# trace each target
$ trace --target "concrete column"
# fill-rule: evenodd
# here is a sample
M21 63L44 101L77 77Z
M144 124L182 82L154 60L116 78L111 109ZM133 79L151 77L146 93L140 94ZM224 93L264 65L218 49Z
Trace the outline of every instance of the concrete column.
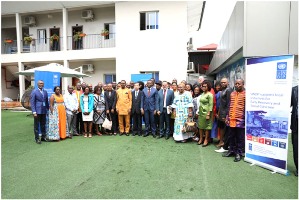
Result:
M62 79L62 94L64 94L68 91L67 90L68 85L71 85L72 78L65 77L63 78ZM68 60L64 60L64 67L69 68L69 62Z
M20 100L20 102L25 91L25 79L24 75L19 75L19 90L20 98L19 98ZM23 71L24 69L24 64L22 62L18 62L18 67L19 71Z
M23 48L23 44L22 39L23 41L22 34L22 22L21 17L19 13L16 13L16 26L17 42L17 50L18 48L17 54L21 54Z
M63 8L63 33L62 38L63 36L63 47L62 51L67 51L68 37L67 38L68 34L67 32L68 18L68 13L66 8Z

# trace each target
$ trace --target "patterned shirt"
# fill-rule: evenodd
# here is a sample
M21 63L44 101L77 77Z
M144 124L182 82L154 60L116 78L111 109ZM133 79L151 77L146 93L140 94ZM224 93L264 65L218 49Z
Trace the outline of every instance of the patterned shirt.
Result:
M230 128L231 127L245 128L245 90L241 92L239 92L235 91L231 93L230 100L230 104L228 116L229 124Z

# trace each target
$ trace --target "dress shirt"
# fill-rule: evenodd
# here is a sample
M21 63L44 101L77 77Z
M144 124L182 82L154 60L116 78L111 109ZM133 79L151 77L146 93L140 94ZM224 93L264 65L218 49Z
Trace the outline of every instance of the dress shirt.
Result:
M78 99L77 100L77 95L74 93L70 94L68 91L64 96L64 100L67 114L69 115L73 115L73 110L78 110L79 106Z

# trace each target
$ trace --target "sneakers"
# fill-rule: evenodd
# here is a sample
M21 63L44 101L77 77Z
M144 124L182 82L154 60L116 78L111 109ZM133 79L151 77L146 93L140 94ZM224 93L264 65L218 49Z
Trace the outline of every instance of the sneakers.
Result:
M223 153L228 151L229 150L225 150L222 146L220 149L216 150L214 150L218 153Z

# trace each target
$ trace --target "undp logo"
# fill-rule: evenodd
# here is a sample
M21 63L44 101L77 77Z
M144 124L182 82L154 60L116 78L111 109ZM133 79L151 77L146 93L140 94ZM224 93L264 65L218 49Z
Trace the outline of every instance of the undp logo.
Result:
M287 71L287 62L278 62L277 64L276 79L286 79Z
M280 63L282 64L278 64L277 67L278 69L282 70L286 69L286 63Z

